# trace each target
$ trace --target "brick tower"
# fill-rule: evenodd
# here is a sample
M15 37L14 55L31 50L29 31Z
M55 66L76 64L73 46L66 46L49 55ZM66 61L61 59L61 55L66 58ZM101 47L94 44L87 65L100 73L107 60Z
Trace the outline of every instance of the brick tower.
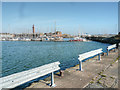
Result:
M32 29L33 27L33 35L35 31L34 25L34 23Z
M34 27L34 23L32 28L33 30L33 37L34 39L35 28Z

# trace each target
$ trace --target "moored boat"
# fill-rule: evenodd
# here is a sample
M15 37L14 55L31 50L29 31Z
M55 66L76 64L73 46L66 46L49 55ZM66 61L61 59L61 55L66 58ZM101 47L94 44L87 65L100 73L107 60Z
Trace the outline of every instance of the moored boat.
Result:
M77 37L72 38L74 39L68 40L71 41L83 41L83 38Z

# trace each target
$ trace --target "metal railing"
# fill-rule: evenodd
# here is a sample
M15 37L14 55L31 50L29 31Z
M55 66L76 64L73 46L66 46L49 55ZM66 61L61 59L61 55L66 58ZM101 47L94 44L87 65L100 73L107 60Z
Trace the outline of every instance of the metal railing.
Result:
M60 64L59 60L58 62L56 62L48 64L35 68L25 71L24 71L10 75L0 78L0 82L1 80L0 85L1 86L3 87L1 88L14 88L18 86L34 79L38 78L42 76L44 76L51 73L51 82L50 86L53 87L55 86L54 81L54 72L58 70L60 70L59 64Z
M80 54L78 59L79 61L79 70L82 71L83 70L82 67L82 61L91 57L93 57L97 55L99 56L98 59L101 60L101 53L103 52L102 49L103 48L99 49L88 52L81 54Z

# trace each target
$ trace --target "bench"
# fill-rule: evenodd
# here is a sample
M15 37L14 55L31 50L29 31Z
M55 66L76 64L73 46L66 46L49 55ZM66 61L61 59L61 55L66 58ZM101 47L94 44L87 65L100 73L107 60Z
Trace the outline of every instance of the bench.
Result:
M116 48L116 44L114 44L107 47L107 56L109 52L109 51L113 49L114 49L114 52Z
M59 64L61 63L59 62L56 62L48 64L35 68L25 71L24 71L10 75L0 78L0 82L1 80L0 85L1 86L3 87L1 88L14 88L20 85L32 80L40 77L51 73L51 82L50 86L53 87L55 86L54 81L54 71L56 71L60 69Z
M94 50L86 53L80 54L78 59L79 61L79 70L82 71L82 61L84 60L95 56L98 55L98 59L101 60L101 55L100 55L103 51L102 52L102 48L100 49Z

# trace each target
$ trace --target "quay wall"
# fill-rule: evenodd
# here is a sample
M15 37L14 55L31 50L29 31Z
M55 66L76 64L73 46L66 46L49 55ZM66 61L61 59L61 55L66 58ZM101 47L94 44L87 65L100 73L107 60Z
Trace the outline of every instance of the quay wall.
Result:
M118 46L119 42L120 44L120 39L117 39L113 37L108 37L110 38L106 37L86 37L86 39L99 42L112 44L117 44L117 48Z

